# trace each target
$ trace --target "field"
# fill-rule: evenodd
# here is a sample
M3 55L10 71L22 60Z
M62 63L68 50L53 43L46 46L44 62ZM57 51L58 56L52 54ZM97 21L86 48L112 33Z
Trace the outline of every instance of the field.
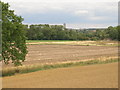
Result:
M28 46L28 51L29 51L26 57L26 61L23 63L24 65L39 64L53 63L66 62L72 61L89 60L99 58L99 59L102 58L102 59L109 58L116 58L118 55L118 51L117 42L109 42L105 41L100 42L99 40L99 42L93 41L62 41L61 42L57 41L53 42L54 41L48 41L50 42L46 41L47 42L43 41L42 42L34 41L32 42L30 41L27 46ZM8 67L5 65L3 65L3 67Z
M105 62L101 62L104 64L100 64L97 62L99 64L94 65L86 66L87 65L91 63L91 62L86 63L85 66L81 66L77 65L80 63L78 63L71 65L71 63L85 61L95 60L106 61L107 59L111 59L113 60L118 58L118 42L114 41L27 41L28 53L25 61L21 67L26 69L27 70L33 66L46 65L52 65L50 66L43 67L43 71L39 71L40 69L33 70L38 72L32 72L32 70L30 71L32 73L22 74L17 74L14 76L9 76L3 77L3 87L6 88L14 88L12 87L21 88L27 88L25 87L32 88L61 88L59 87L67 88L65 87L72 88L95 88L93 87L100 88L114 88L118 87L118 79L117 62L115 61L117 63L111 63L105 64ZM12 73L12 69L13 65L3 65L3 70L11 70ZM62 64L64 65L53 66L51 66L56 64ZM45 70L49 69L50 68L57 68L55 69ZM68 67L70 66L75 66L73 67ZM68 63L69 64L64 64L64 63Z
M116 63L111 63L109 64L102 64L96 65L84 66L80 66L65 68L61 68L49 70L47 70L35 72L30 73L26 74L22 74L8 77L4 77L3 80L3 88L117 88L118 86L118 64Z
M118 41L110 41L104 40L106 41L102 40L104 41L79 41L65 40L28 40L25 42L29 45L30 44L34 45L32 44L43 45L76 45L89 46L118 46Z
M107 46L109 47L98 46L100 47L96 46L78 46L62 45L29 45L28 48L29 52L26 58L27 62L26 60L24 64L31 64L46 63L52 63L61 62L72 61L83 60L96 58L103 57L110 57L108 56L112 57L117 56L117 47L111 47Z

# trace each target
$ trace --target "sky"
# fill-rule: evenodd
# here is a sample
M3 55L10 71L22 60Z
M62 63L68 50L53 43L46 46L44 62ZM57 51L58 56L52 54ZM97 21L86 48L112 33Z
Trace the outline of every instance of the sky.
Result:
M109 26L117 26L118 24L118 1L120 0L1 0L4 2L8 2L10 5L10 9L15 10L15 14L16 14L23 17L24 19L23 23L26 24L61 24L66 23L66 27L69 28L105 28Z

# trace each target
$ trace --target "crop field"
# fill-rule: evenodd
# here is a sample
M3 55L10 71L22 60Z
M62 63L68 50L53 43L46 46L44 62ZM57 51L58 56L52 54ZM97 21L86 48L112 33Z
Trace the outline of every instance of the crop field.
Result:
M117 88L118 86L118 63L110 63L108 64L102 64L86 66L80 66L65 68L61 68L48 70L40 71L24 74L20 74L13 76L7 77L3 77L3 88Z
M94 41L63 41L48 41L50 42L44 41L29 41L28 46L27 44L28 50L28 54L27 54L25 62L23 62L24 65L39 64L40 64L57 63L73 61L87 60L98 59L115 58L118 56L118 51L117 42L106 42L100 41L102 42ZM3 67L7 67L12 65L3 65Z
M109 42L111 41L106 42L108 41L48 41L36 41L32 40L34 41L27 41L28 53L26 57L26 59L24 63L23 61L23 65L40 64L57 63L73 61L88 60L99 58L100 59L112 58L116 58L118 55L118 46L117 48L118 42L113 41ZM3 65L3 69L5 67L13 66L11 65Z
M100 88L114 88L118 87L118 71L117 73L118 68L117 67L118 63L116 62L117 63L99 64L87 66L78 66L73 64L74 67L68 67L67 69L65 65L57 66L48 66L44 68L51 68L58 67L55 69L48 70L46 69L42 71L36 70L34 70L38 72L34 72L23 74L17 74L14 76L9 76L3 77L3 87L6 88L14 88L12 87L21 88L27 88L25 87L32 88L62 88L60 87L67 88L95 88L93 87ZM25 62L23 62L23 68L28 65L29 68L29 65L38 66L36 65L57 64L68 63L75 62L95 60L99 60L104 61L108 59L117 59L118 57L118 42L113 41L109 42L105 41L27 41L28 53ZM14 66L12 65L3 65L3 69L5 69L10 68L8 70ZM62 67L63 68L59 68L60 67ZM90 63L89 61L88 64Z

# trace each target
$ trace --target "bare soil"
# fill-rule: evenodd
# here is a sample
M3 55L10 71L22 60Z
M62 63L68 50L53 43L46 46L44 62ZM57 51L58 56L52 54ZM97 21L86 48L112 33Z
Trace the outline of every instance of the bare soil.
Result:
M79 66L66 68L62 68L47 70L35 72L30 73L26 74L21 74L13 76L7 77L3 77L3 88L117 88L118 86L118 63L112 63L108 64L101 64L86 66Z
M86 46L70 45L28 45L28 50L29 52L26 58L26 61L23 63L25 64L46 63L62 62L69 61L75 61L80 60L91 59L99 57L115 56L119 55L118 54L118 47L112 46Z
M38 64L55 63L62 62L73 61L77 61L91 59L99 58L104 57L117 57L118 55L118 47L116 46L88 46L72 45L28 45L28 51L29 51L26 57L26 59L24 63L22 64L25 65ZM11 65L3 65L3 67L6 67Z

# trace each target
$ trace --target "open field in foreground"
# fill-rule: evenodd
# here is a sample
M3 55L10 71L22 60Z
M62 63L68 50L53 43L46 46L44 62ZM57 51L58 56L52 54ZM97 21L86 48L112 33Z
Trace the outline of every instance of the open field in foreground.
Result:
M3 77L3 88L117 88L118 86L118 63L111 63L107 64L101 64L86 66L80 66L65 68L52 69L48 70L41 71L35 72L24 74L20 74L13 76L7 77Z

